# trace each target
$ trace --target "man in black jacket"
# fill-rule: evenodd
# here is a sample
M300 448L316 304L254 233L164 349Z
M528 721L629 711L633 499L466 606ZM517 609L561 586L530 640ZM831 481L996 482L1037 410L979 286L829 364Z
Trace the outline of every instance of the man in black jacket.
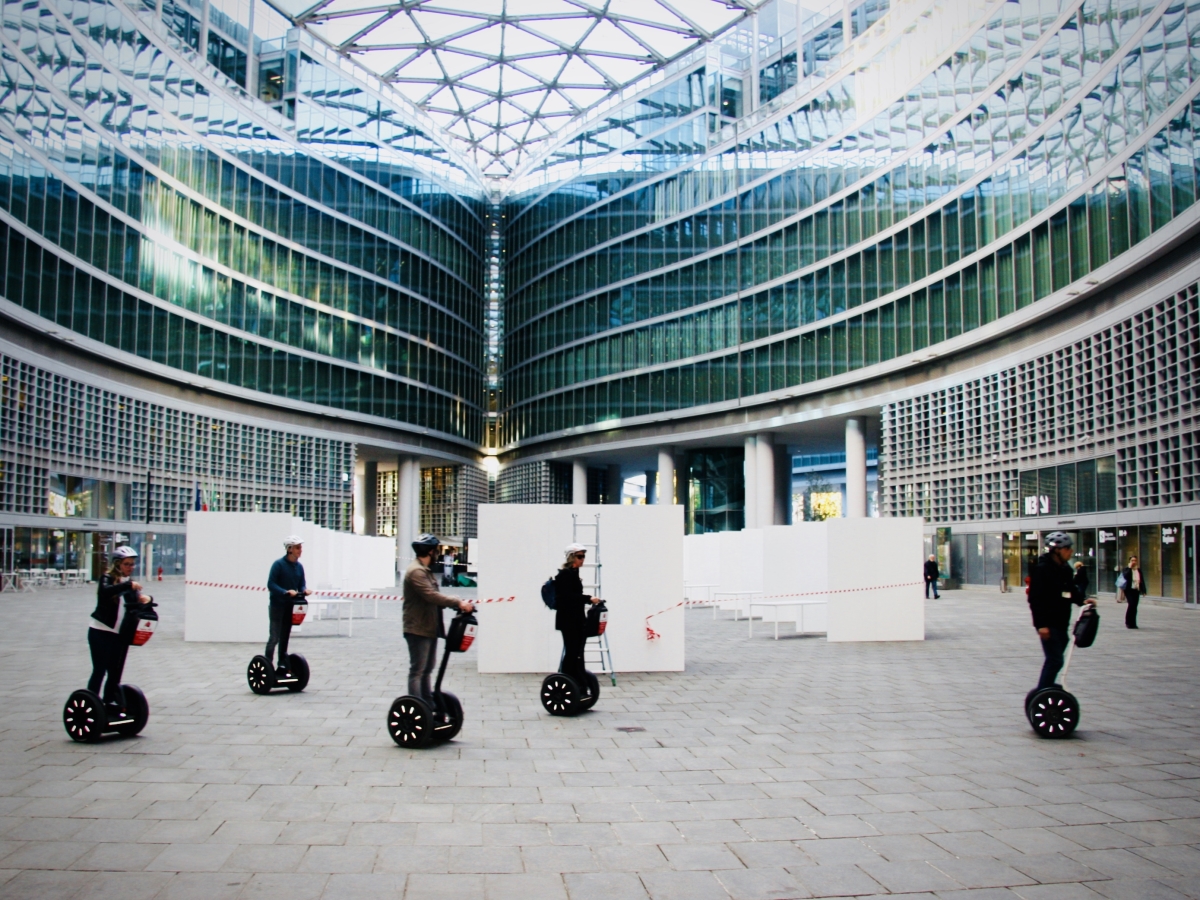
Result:
M1069 535L1055 531L1048 536L1046 542L1047 552L1038 558L1031 570L1028 597L1034 626L1040 636L1045 658L1037 690L1052 686L1063 664L1065 651L1068 646L1071 604L1082 605L1084 601L1075 586L1069 562L1073 554L1073 543Z
M929 599L930 588L932 587L934 599L939 599L938 586L938 579L940 575L939 567L935 555L930 555L924 566L925 594L926 599Z
M274 650L278 645L279 658L277 674L283 676L288 672L288 648L292 624L293 605L313 592L307 588L304 568L299 561L303 548L303 538L293 535L284 540L285 556L275 561L270 570L268 578L269 606L269 636L265 651L266 659L271 660Z

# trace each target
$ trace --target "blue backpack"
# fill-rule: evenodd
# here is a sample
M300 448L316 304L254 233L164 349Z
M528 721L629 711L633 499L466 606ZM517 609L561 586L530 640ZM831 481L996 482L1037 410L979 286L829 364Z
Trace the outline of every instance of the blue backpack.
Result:
M541 596L546 607L552 610L556 610L556 589L555 578L551 577L541 586Z

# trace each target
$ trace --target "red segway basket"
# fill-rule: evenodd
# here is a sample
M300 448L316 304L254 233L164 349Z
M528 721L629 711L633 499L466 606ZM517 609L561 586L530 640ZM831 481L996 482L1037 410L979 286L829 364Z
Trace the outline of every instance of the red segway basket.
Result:
M306 610L307 602L294 604L292 614L292 625L297 626L302 625L306 617Z
M478 622L473 613L460 613L453 618L447 632L446 645L451 652L466 652L474 642L478 627Z
M138 611L140 617L136 629L133 634L131 642L133 646L144 646L153 635L158 623L158 617L151 602L143 609Z
M607 624L607 608L604 600L598 603L591 605L586 614L586 626L585 633L587 637L597 637L604 634Z

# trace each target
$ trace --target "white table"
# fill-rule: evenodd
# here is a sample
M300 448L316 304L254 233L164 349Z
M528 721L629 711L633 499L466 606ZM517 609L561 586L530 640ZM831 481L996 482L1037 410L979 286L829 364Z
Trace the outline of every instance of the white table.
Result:
M718 586L716 583L694 583L684 582L684 596L686 600L692 603L703 603L711 605L713 601L712 599L711 588ZM692 596L694 589L703 589L706 596L702 599Z
M713 619L716 620L716 613L722 601L715 599L721 597L746 598L747 600L752 596L757 595L761 595L763 591L728 591L724 592L715 592L711 595L713 598ZM740 610L734 607L735 621L740 618Z
M341 598L310 598L308 604L308 609L314 621L321 620L327 617L330 609L336 609L337 632L340 636L340 626L343 619L342 613L343 609L347 614L348 629L347 636L352 636L353 612L353 600Z
M360 617L361 618L367 618L365 611L369 599L374 601L373 614L371 618L379 619L378 609L379 599L381 595L375 593L371 598L363 597L357 598L362 600L364 610Z
M749 628L748 636L753 637L753 612L755 607L770 608L774 610L774 637L777 641L779 637L779 620L778 615L780 607L799 607L800 613L797 622L797 633L804 633L803 620L805 606L827 604L827 598L799 598L790 600L750 601L747 605Z

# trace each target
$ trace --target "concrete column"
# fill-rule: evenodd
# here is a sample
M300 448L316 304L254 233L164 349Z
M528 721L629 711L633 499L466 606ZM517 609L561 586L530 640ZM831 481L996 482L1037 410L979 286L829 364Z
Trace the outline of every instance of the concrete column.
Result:
M761 433L757 436L756 447L757 456L756 469L757 497L756 505L757 527L764 528L776 524L776 499L775 458L773 436L769 433Z
M758 528L758 518L757 465L758 460L756 435L749 435L745 438L744 447L744 486L745 528Z
M658 451L658 503L675 504L679 502L678 493L675 482L675 455L670 449L664 448Z
M377 511L378 489L378 463L374 461L365 461L362 479L362 492L363 500L362 511L364 534L369 535L378 535Z
M657 481L657 470L645 470L644 474L646 479L645 500L647 505L654 505L660 502Z
M867 517L867 467L866 462L865 419L860 417L847 418L845 432L846 464L846 517Z
M419 474L419 462L411 457L401 457L398 464L397 485L397 562L398 572L402 573L414 557L411 546L418 533L414 527L414 520L419 521L419 498L418 493L419 481L415 474Z
M201 5L201 17L199 21L199 26L198 53L202 64L207 61L207 56L210 18L210 0L202 0Z
M774 520L776 525L787 525L791 523L792 459L786 445L776 445L774 449L775 481L774 488L775 512Z
M620 504L623 485L623 476L620 464L610 464L607 469L606 488L608 493L607 502L610 504Z
M257 0L250 0L249 9L248 30L250 34L247 51L246 80L245 89L252 98L258 99L259 95L257 82L258 78L258 62L254 44L255 12Z
M588 475L586 462L582 460L573 460L572 465L572 503L582 505L588 503Z

